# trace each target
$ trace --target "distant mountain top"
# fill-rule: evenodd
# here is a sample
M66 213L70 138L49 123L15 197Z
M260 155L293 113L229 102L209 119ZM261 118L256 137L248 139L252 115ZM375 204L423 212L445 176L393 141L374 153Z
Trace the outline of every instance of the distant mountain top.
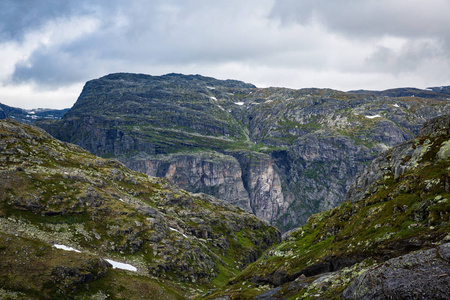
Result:
M199 75L188 75L177 73L171 73L159 76L154 76L145 74L125 73L114 73L102 77L95 80L101 80L103 79L108 80L135 81L141 81L147 84L151 82L170 82L179 84L183 82L186 84L198 84L201 86L207 83L224 87L257 88L253 84L245 83L241 81L229 79L225 80L220 80L210 77Z
M58 120L62 118L69 110L69 108L65 109L51 109L45 108L29 109L25 109L8 106L4 104L0 103L0 119L10 118L15 119L23 123L32 124L38 120Z
M383 96L390 97L415 97L424 98L443 99L450 100L450 86L443 86L441 87L432 87L424 89L410 88L397 88L380 91L366 90L356 90L350 91L347 93L362 94L370 94Z

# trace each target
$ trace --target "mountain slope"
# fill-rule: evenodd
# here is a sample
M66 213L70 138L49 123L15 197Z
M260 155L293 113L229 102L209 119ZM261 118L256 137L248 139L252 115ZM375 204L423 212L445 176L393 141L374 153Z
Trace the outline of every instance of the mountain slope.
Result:
M394 147L376 158L357 179L348 194L348 201L336 208L312 216L305 225L285 235L283 241L265 253L259 260L252 264L220 291L207 298L213 299L224 295L232 299L429 299L447 299L450 292L450 214L450 115L427 122L417 138Z
M77 144L97 155L116 158L135 170L151 175L169 178L172 182L189 191L209 193L267 220L284 231L303 224L311 214L334 207L343 201L346 193L355 176L379 153L394 145L411 139L425 121L450 112L447 89L437 91L405 89L382 92L343 92L327 89L313 89L257 88L252 85L237 81L226 81L195 75L170 74L162 76L120 73L108 75L87 83L73 108L58 122L39 122L40 126L59 139Z
M179 189L163 180L149 177L143 174L131 171L119 162L96 157L77 146L58 141L40 129L8 119L0 121L0 251L2 258L0 265L0 295L22 298L41 299L80 299L109 296L118 299L138 299L152 297L158 292L163 299L180 299L223 285L225 281L255 259L272 243L279 241L280 232L254 216L205 194L191 194ZM130 271L113 270L106 258L123 263Z

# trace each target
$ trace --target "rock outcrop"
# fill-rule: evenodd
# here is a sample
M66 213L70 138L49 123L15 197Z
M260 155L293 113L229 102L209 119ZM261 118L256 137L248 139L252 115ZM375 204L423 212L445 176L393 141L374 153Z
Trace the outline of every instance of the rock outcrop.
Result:
M348 300L370 300L393 299L448 299L450 295L450 242L433 249L418 251L396 258L391 259L375 268L371 268L360 275L343 291L343 299Z
M418 167L421 162L430 154L430 149L440 149L437 153L437 159L441 161L446 160L450 155L450 145L444 138L436 139L436 137L444 137L450 134L450 117L448 115L426 122L418 135L424 137L429 136L433 139L421 138L423 139L416 139L402 143L375 158L369 166L358 176L346 195L346 199L355 202L360 200L376 192L381 186L375 183L381 179L397 179L405 173Z
M231 80L218 80L197 75L170 74L162 76L120 73L87 82L75 105L59 122L38 122L40 126L59 139L77 144L97 155L117 158L127 165L152 174L155 170L190 191L202 191L238 205L263 217L285 231L304 223L311 214L334 207L342 203L353 179L378 154L397 144L411 139L425 121L450 112L447 89L430 90L400 89L382 92L361 91L348 93L327 89L313 89L257 88L253 85ZM178 175L165 172L166 166L177 167ZM230 160L240 164L232 167L237 173L230 175ZM195 170L189 171L180 164L194 166ZM244 157L251 157L256 163L248 163ZM212 163L211 156L218 160ZM238 183L240 173L243 180Z

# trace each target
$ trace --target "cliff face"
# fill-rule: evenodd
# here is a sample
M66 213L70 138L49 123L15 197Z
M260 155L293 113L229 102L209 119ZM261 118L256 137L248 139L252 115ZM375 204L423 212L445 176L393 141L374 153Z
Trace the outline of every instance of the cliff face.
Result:
M281 181L276 164L270 156L263 154L244 152L235 152L229 155L225 155L217 152L203 152L194 154L182 154L160 155L144 158L137 157L133 160L124 160L125 164L132 169L152 176L165 177L178 186L189 191L206 193L228 202L269 221L276 221L277 217L286 212L293 197L286 199L282 191Z
M450 116L443 116L426 123L417 138L394 147L378 156L358 177L348 192L347 201L336 208L311 216L304 226L284 234L282 242L265 252L259 260L248 267L224 287L205 299L380 299L446 299L450 293L450 233Z
M425 121L450 112L447 89L427 90L399 89L382 92L361 91L348 93L326 89L307 89L295 90L280 88L259 89L250 84L229 80L224 81L200 76L173 74L154 76L135 74L112 74L87 83L73 108L59 121L37 123L43 128L59 139L77 144L91 152L104 157L114 157L131 167L149 174L167 177L189 191L208 193L253 212L285 230L303 224L312 213L334 207L343 201L353 179L376 155L394 145L411 139Z
M241 167L239 163L235 158L215 152L210 153L161 155L147 158L126 161L127 166L134 170L153 176L164 177L181 188L187 190L194 192L204 192L208 194L213 195L220 199L225 199L232 204L242 208L249 212L253 212L250 203L249 196L243 185Z
M154 178L131 170L115 160L107 160L94 156L77 146L56 140L41 129L8 119L0 121L0 241L0 275L1 281L0 298L36 299L115 298L131 299L152 298L156 294L165 299L183 299L223 285L227 280L254 260L272 244L280 241L280 232L255 216L205 194L194 194L184 191L162 179ZM113 270L114 266L127 270Z

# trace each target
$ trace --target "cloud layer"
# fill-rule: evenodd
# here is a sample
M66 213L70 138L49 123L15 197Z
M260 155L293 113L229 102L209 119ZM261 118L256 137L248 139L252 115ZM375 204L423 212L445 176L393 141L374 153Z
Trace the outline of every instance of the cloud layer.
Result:
M344 90L353 89L382 89L399 86L423 87L450 84L450 2L443 0L398 0L394 1L380 0L355 1L341 0L248 0L244 1L170 0L101 0L97 1L79 0L3 0L0 4L0 52L4 61L0 68L0 102L21 107L71 107L85 82L113 72L137 72L155 75L173 72L205 75L224 79L233 78L253 83L259 86L284 86L293 88L312 87L326 87Z

